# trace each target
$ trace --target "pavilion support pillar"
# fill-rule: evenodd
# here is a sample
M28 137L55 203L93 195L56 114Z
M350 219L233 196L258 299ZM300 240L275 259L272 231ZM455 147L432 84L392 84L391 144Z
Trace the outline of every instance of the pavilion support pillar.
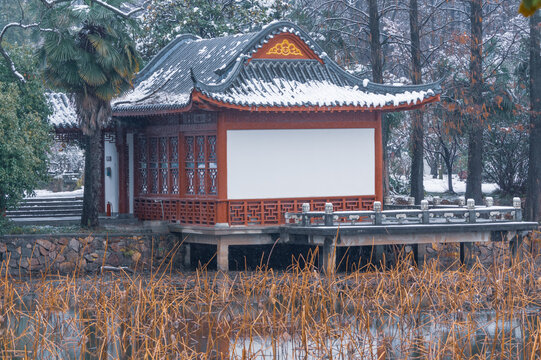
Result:
M374 245L373 247L372 254L373 252L372 260L372 264L377 268L384 270L386 266L385 251L385 245Z
M323 246L321 246L321 269L327 274L333 274L336 269L336 250L333 244L332 238L326 238Z
M191 246L189 243L185 243L184 246L184 251L183 264L185 269L190 269L191 267Z
M121 128L117 129L116 138L116 147L118 155L118 179L119 183L118 188L119 188L118 199L118 209L113 209L120 214L125 214L129 213L128 186L128 180L129 176L127 172L128 170L128 160L126 135L125 130Z
M218 238L217 245L217 269L220 271L229 271L229 250L228 248L229 246L227 242L221 238Z
M523 236L521 233L517 232L512 238L509 243L511 255L511 262L516 261L522 261L522 253L521 248L523 241Z
M417 264L418 269L422 269L426 261L427 252L427 248L428 244L416 244L415 247L415 260Z
M472 243L470 242L460 242L460 247L459 258L460 264L465 266L468 267L471 265L471 257Z

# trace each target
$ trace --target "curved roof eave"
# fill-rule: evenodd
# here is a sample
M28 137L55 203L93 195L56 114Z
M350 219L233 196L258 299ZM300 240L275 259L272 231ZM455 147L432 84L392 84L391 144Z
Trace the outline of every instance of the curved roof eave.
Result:
M436 94L419 101L414 104L410 103L402 103L397 105L389 104L382 107L380 106L363 106L341 105L329 106L307 105L279 106L257 105L244 105L225 102L211 97L199 91L195 90L192 95L192 102L198 102L207 103L217 107L245 111L279 112L319 112L352 111L383 111L390 112L400 110L408 110L415 109L440 100L440 94Z

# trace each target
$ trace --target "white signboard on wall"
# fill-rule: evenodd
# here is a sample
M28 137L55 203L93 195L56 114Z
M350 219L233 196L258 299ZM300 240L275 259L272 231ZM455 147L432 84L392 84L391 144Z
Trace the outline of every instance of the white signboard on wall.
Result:
M343 196L354 195L375 195L375 133L374 129L283 129L279 130L227 130L227 189L229 199L254 199Z

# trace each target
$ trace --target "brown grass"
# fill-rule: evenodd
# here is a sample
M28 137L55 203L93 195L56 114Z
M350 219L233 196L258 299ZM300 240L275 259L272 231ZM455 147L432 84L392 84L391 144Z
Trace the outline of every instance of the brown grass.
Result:
M521 262L500 261L487 268L477 262L469 269L439 271L436 261L426 264L422 270L412 266L410 259L404 259L395 267L384 271L373 269L326 276L316 271L312 260L302 269L297 263L282 273L263 268L254 272L224 273L201 270L191 273L174 273L166 264L152 274L110 274L88 277L75 276L57 277L46 276L35 279L13 278L7 275L4 262L0 271L0 357L5 358L36 359L73 358L117 359L364 359L402 358L457 359L467 358L486 359L516 358L537 359L541 357L541 273L538 258L526 254Z

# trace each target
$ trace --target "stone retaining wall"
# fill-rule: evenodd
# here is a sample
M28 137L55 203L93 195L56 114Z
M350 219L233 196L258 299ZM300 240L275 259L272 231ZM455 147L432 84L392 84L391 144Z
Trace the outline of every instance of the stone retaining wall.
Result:
M178 237L167 234L112 234L64 234L60 235L12 235L0 237L0 258L3 273L7 267L12 275L25 275L31 272L54 274L67 274L76 271L81 273L96 272L104 265L116 267L125 266L131 269L144 270L149 269L151 265L158 266L178 241ZM175 266L179 265L183 250L182 246L177 252L174 260Z

